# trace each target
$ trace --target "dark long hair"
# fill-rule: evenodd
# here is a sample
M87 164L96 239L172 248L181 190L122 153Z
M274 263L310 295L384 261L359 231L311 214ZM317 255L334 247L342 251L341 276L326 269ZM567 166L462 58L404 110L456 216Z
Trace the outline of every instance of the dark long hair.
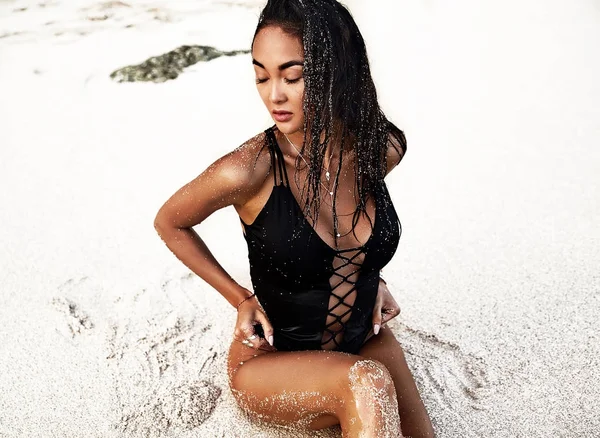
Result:
M280 27L284 32L301 39L304 52L303 74L305 87L303 104L304 120L304 141L300 153L310 157L307 181L302 192L306 213L316 223L320 206L319 186L324 156L328 143L332 141L340 145L340 156L337 175L341 171L345 154L353 151L355 158L356 181L359 198L352 222L353 231L362 212L366 214L367 200L371 193L375 193L386 175L386 153L389 143L403 150L398 152L401 158L406 150L406 140L403 132L387 119L379 106L375 86L372 78L364 40L352 16L346 7L334 0L269 0L260 15L255 37L261 29L270 26ZM337 181L333 201L334 237L337 247L337 232L338 222L336 212Z

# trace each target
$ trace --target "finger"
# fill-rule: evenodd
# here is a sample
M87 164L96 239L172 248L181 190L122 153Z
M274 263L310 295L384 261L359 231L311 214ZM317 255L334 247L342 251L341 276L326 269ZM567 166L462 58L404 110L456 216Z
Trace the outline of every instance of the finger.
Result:
M275 347L271 346L266 339L261 336L257 334L255 334L250 337L250 339L246 339L242 340L242 343L247 346L253 348L257 350L274 351Z
M242 340L247 339L247 337L245 333L242 329L241 326L236 326L235 330L234 331L234 339L241 342Z
M380 306L376 305L373 314L372 323L373 321L373 331L375 335L377 335L382 324L383 324L382 319L382 314Z
M270 345L268 341L264 338L261 337L257 338L257 342L254 343L254 348L258 350L269 351L276 351L275 347Z
M398 307L393 307L395 308L388 309L388 313L390 313L394 317L399 315L400 313L400 308Z
M243 324L239 328L239 334L242 343L248 346L253 347L257 339L257 337L254 332L252 325Z
M274 343L274 336L273 338L274 330L270 322L266 316L262 313L261 313L257 316L257 320L261 323L264 334L264 338L272 347Z
M382 314L382 325L386 323L390 320L399 315L399 309L383 309Z

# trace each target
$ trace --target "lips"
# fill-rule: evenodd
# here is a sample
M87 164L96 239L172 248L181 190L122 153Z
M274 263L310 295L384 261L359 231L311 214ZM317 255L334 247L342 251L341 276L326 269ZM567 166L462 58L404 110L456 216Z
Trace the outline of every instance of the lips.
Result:
M273 117L276 121L283 122L287 121L291 119L293 115L291 112L282 110L274 110L272 111Z

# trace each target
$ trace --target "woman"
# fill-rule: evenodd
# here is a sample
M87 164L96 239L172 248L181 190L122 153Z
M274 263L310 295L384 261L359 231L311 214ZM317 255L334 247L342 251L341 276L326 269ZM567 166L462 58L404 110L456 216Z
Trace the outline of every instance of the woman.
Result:
M240 407L255 419L314 430L340 424L344 437L433 437L433 429L400 345L385 323L400 311L380 275L380 269L390 261L398 245L401 227L383 178L400 162L407 148L403 133L381 113L369 68L364 41L350 13L334 0L270 0L262 11L251 48L258 92L276 124L211 164L202 174L176 192L158 212L154 225L167 245L183 263L222 294L238 310L236 325L228 357L228 376L231 390ZM192 228L218 209L231 205L236 209L249 250L250 270L254 293L240 286L227 274Z

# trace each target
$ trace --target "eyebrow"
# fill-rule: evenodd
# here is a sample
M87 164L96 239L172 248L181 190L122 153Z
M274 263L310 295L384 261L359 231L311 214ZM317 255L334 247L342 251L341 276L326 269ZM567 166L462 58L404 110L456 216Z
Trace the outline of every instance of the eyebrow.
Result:
M303 66L304 62L300 60L292 60L287 62L286 62L278 66L278 70L281 71L293 66ZM264 69L265 69L264 65L253 58L252 63Z

